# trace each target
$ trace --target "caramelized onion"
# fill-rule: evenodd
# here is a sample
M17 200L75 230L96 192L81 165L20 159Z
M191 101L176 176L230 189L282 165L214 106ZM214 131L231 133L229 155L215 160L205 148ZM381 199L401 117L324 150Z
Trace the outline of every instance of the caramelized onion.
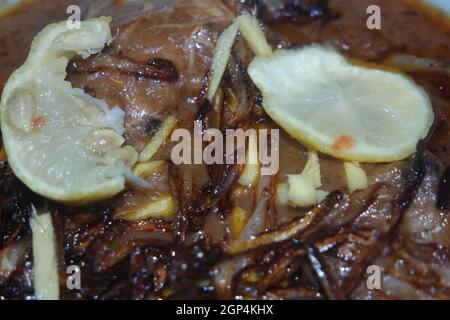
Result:
M232 243L228 251L229 254L234 255L239 254L253 250L257 248L273 244L276 244L285 241L298 235L312 224L317 221L320 216L322 215L324 210L328 210L331 203L337 200L341 197L336 193L329 196L323 203L319 205L309 212L303 217L294 219L292 222L273 231L263 233L250 239L237 241Z

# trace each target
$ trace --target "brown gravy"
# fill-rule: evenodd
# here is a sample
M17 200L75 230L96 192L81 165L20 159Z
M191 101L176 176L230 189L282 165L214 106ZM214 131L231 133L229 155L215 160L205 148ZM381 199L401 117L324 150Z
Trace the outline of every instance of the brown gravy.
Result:
M393 1L389 0L330 0L329 5L335 17L327 21L300 16L294 18L274 21L266 21L277 39L286 39L275 44L285 46L293 46L316 42L326 43L335 47L348 56L370 62L382 63L384 59L396 53L410 54L420 57L440 60L445 62L450 61L450 23L447 17L426 6L418 6L410 0ZM12 72L24 62L34 35L49 23L60 21L67 17L65 8L70 4L79 4L83 7L90 1L84 0L47 0L43 1L29 1L6 11L0 17L0 67L0 90ZM446 165L450 165L450 109L448 104L450 91L450 72L411 72L410 76L427 90L431 97L436 110L437 118L436 129L429 145L430 149L436 153ZM374 4L380 6L382 13L382 29L379 31L366 29L366 7Z
M428 10L413 5L408 1L396 0L329 0L331 15L325 19L314 19L304 15L274 20L266 17L265 22L268 28L268 36L274 46L290 47L315 42L324 43L335 47L347 56L367 62L382 64L391 56L397 54L408 54L437 61L444 64L450 61L450 29L444 18ZM0 49L0 89L13 70L22 64L27 54L33 36L48 23L65 19L65 7L75 1L48 0L36 2L31 2L11 11L0 20L0 39L3 45ZM429 143L429 149L440 158L447 167L450 163L450 113L449 104L450 80L449 73L442 70L420 70L416 71L405 71L427 90L433 102L437 117L436 126ZM281 145L281 164L280 177L290 174L299 173L305 162L305 149L286 134L282 134ZM187 95L191 95L193 90L182 85L179 95L175 95L172 90L167 94L172 100L168 100L166 96L159 99L160 107L155 114L168 109L162 103L170 102L178 118L183 119L183 125L191 127L191 120L197 110L184 108ZM326 190L345 189L345 182L342 172L342 162L328 157L322 157L323 183ZM229 232L231 221L230 215L210 213L202 226L206 233L210 233L214 243L222 241ZM378 4L382 11L382 31L371 31L366 28L366 7L372 4ZM70 220L74 230L79 226L82 231L90 223L95 224L98 218L97 210L87 211L82 214L66 214L65 219ZM277 216L265 225L266 228L277 226L299 215L303 211L284 207L276 208ZM118 90L109 84L110 78L104 75L104 80L95 79L94 84L105 89L112 88L113 92L94 90L99 98L120 99ZM192 193L196 193L210 178L206 169L202 167L191 172L193 182ZM239 202L242 207L253 206L253 194L245 189L242 195L226 200ZM132 205L141 199L128 190L120 200L119 206ZM86 76L69 73L69 78L75 86L83 87L86 81ZM101 247L103 237L99 236L100 240L96 247L95 256L101 261L108 252ZM167 60L182 60L169 50L162 53ZM168 147L158 156L168 160ZM152 44L167 37L163 36L158 40L150 39L148 43ZM202 65L202 69L198 77L202 76L208 65ZM370 173L374 169L370 164L364 167ZM87 4L88 0L79 0L74 3ZM114 227L121 227L121 223L113 223ZM133 46L140 41L130 41ZM150 95L149 100L159 100ZM91 232L101 232L94 227ZM182 72L183 66L176 66ZM163 13L162 22L167 17ZM104 227L100 222L99 230ZM65 230L69 237L72 233ZM77 236L80 231L73 231ZM123 238L121 233L118 242ZM141 141L136 138L132 142ZM66 258L70 257L70 251Z

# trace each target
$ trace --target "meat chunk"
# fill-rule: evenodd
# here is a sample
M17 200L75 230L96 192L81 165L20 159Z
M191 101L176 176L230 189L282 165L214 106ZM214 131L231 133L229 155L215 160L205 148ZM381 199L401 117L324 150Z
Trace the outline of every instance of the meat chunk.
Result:
M425 159L425 175L414 199L404 214L393 242L385 247L383 253L372 263L381 267L382 273L381 290L368 290L364 279L352 295L353 298L363 299L429 299L433 297L443 299L449 299L450 277L450 262L449 258L450 246L450 235L449 212L437 207L437 193L440 178L444 170L442 164L429 153Z
M221 32L231 21L234 15L221 1L196 1L179 0L166 2L163 6L159 1L151 1L145 8L152 9L133 17L121 17L113 21L118 33L112 46L98 56L85 60L74 60L69 68L69 80L77 87L82 88L97 98L103 99L112 107L116 105L127 111L125 121L128 142L140 151L148 140L152 123L168 114L174 114L183 121L185 126L191 128L197 105L197 99L203 85L205 77L209 70L216 40ZM138 13L130 9L129 16Z
M329 298L336 299L343 299L347 297L370 262L382 248L382 243L389 240L396 228L406 207L412 201L416 187L422 179L419 165L421 161L417 158L416 162L397 163L390 165L378 167L370 177L371 185L369 189L356 192L349 197L345 198L341 204L324 217L323 221L305 235L308 243L313 243L308 249L308 257L312 267L315 271L324 291Z

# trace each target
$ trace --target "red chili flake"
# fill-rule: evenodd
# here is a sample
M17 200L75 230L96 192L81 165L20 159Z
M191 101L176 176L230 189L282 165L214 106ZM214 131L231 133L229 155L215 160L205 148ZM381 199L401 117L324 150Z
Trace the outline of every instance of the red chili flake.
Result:
M35 131L40 129L45 123L45 118L41 116L36 118L35 118L32 123L32 130Z
M338 150L349 149L353 148L355 144L353 139L349 136L347 135L343 135L338 138L335 141L332 147L333 149Z

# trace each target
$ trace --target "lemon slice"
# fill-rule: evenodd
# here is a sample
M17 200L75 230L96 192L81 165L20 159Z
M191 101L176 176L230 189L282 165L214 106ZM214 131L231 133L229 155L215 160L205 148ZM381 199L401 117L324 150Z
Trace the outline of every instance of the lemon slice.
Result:
M434 115L430 100L425 92L411 80L402 75L381 70L371 69L350 64L347 60L334 50L315 45L300 49L276 51L272 57L257 57L251 64L248 71L252 79L262 92L264 108L270 117L291 135L305 145L320 152L342 159L359 162L389 162L404 159L416 152L417 142L426 137L434 121Z
M1 101L1 125L3 140L9 163L16 176L35 192L50 199L67 203L86 203L111 197L123 190L125 185L125 176L131 171L130 167L137 161L137 153L131 146L123 147L124 112L117 107L110 110L104 101L93 98L79 89L74 89L69 82L65 81L67 61L78 54L85 58L102 50L105 45L111 43L110 18L103 17L81 22L80 29L68 29L66 22L48 25L34 40L28 57L24 65L12 74L4 88Z

